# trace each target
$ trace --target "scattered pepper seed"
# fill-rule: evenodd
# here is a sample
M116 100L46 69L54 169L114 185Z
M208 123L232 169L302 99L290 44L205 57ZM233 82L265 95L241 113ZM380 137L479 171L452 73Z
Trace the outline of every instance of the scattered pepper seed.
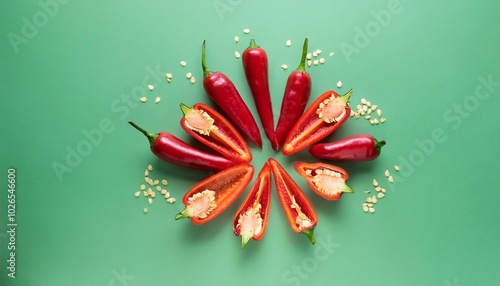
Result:
M184 61L180 61L180 65L183 67L184 67L188 64Z
M152 198L148 198L148 203L151 205L153 203L153 199Z
M172 204L173 203L177 200L176 199L172 197L170 198L169 199L168 197L167 202Z
M143 195L146 197L150 196L149 195L147 191L143 191Z
M386 170L384 174L387 178L388 176L389 178L390 174L389 170Z
M329 55L331 58L334 54L334 52L330 52Z
M307 64L309 68L312 64L312 60L308 60L307 63Z
M146 169L144 173L144 176L147 177L149 176L149 171Z
M158 191L161 191L162 190L161 186L156 186L156 188L154 188Z
M362 206L364 212L368 212L369 210L368 206L365 204Z
M368 197L366 200L367 203L372 203L372 197Z
M248 34L250 33L250 29L246 28L247 29L243 29L243 33Z
M378 186L374 189L378 192L382 191L382 188L379 186Z
M152 85L148 85L148 89L151 91L154 90L154 86Z
M364 98L362 98L361 101L362 104L366 104L367 102L368 101Z
M337 87L340 88L341 88L343 84L342 85L342 81L339 80L337 83Z
M140 190L145 190L146 187L145 184L141 184L140 186Z
M157 105L160 101L162 99L158 96L157 98L156 96L155 102Z
M287 47L290 47L291 45L291 40L287 40L285 44L286 44Z
M378 185L378 181L375 179L374 178L372 183L374 187L377 187Z
M376 212L375 211L375 208L371 207L370 209L369 207L369 212L372 213Z
M385 194L381 192L377 194L377 196L380 200L381 199L385 196Z
M145 97L141 97L140 100L141 102L145 103L147 100L147 98Z
M151 171L153 170L153 167L150 163L147 168L150 172Z
M396 166L395 164L394 169L399 172L400 168L397 164Z
M385 118L381 118L380 121L382 123L383 123L387 120Z
M390 183L393 183L394 181L393 176L389 176L388 179Z
M189 71L186 75L186 78L189 79L192 77L192 73L190 72Z
M376 112L379 118L380 116L381 118L382 113L383 112L379 109L378 108Z
M318 60L314 60L313 63L316 67L319 63L319 61Z
M142 192L138 191L136 192L135 192L134 196L137 197L139 197L141 193Z
M148 213L148 208L144 208L143 211L144 213Z
M282 64L281 67L283 70L287 70L288 69L288 65L284 64Z
M153 185L158 185L159 184L159 180L154 180L153 183Z
M318 54L315 50L312 54L313 57L317 57L318 55Z
M169 182L165 179L164 179L160 182L164 185L167 185L168 183Z
M194 84L196 82L195 77L191 77L190 80L191 84Z
M161 192L162 195L164 195L168 192L167 191L166 189L162 189Z
M235 58L238 59L239 59L241 55L240 54L238 51L235 51L234 54Z
M307 59L310 60L312 59L312 53L308 53L306 56Z
M238 43L239 42L239 38L240 37L236 36L234 38L235 43Z
M327 61L323 58L320 58L319 61L320 64L323 64Z
M374 204L377 203L377 199L375 195L373 195L372 200L373 205Z

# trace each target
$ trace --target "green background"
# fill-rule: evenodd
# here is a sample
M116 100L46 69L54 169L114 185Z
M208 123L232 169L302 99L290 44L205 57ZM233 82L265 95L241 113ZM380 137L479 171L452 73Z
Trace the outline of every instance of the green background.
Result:
M0 215L0 285L413 285L500 285L500 215L498 187L500 144L498 107L500 103L500 5L498 1L247 1L241 0L173 1L1 1L0 6L0 135ZM234 58L234 51L243 52L252 37L267 50L274 115L277 120L286 77L297 66L304 37L309 37L309 50L321 49L327 63L308 68L313 80L312 99L330 88L342 93L353 87L352 107L365 98L379 105L388 121L374 127L364 120L351 118L329 140L365 132L388 142L377 161L339 164L351 174L348 183L357 191L336 202L326 201L313 193L290 165L295 160L315 161L306 151L289 158L272 151L266 139L262 151L251 145L256 173L269 156L278 159L303 188L318 212L319 222L314 235L319 242L312 246L305 236L291 232L273 189L269 226L263 241L250 241L242 251L239 238L232 234L232 217L244 196L220 216L207 225L195 226L188 220L174 221L174 215L184 208L181 199L185 191L210 173L176 167L158 160L150 152L145 138L126 123L130 119L152 132L167 131L193 143L179 126L179 103L210 102L203 89L200 56L202 40L207 40L207 59L210 69L223 71L232 79L255 115L255 111L239 60ZM16 279L7 277L7 169L16 169ZM168 191L179 201L172 205L157 197L146 215L147 199L134 197L149 163L155 167L151 177L169 179ZM375 214L365 214L361 208L374 177L387 188L387 196L377 203ZM384 178L384 170L390 169L397 180L391 185ZM66 171L58 176L53 164L66 164ZM193 85L184 76L191 71L197 80ZM169 85L165 80L166 71L175 76ZM139 103L138 96L148 96L148 103ZM70 153L76 150L85 153L77 158ZM345 84L340 90L335 86L339 79ZM395 164L402 166L399 174L392 169ZM154 91L147 91L147 84L154 84ZM161 103L154 104L155 96L161 96ZM289 70L281 70L281 64L289 64ZM179 65L181 60L188 62L186 68ZM284 45L290 38L292 47Z

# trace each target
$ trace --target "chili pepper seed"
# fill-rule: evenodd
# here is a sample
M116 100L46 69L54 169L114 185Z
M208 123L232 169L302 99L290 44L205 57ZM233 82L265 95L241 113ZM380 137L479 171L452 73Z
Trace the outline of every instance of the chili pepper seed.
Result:
M340 88L341 88L343 84L342 85L342 81L339 80L337 83L337 87Z
M320 58L319 61L320 64L323 64L327 61L323 58Z
M190 80L191 84L194 84L196 82L195 77L191 77Z
M375 208L371 207L370 209L369 207L369 212L372 213L376 212L375 211Z
M138 192L135 192L134 196L137 197L139 197L141 192L140 191L136 191Z
M285 44L286 44L287 47L290 47L291 45L291 40L287 40Z
M148 89L151 91L154 90L154 86L152 85L148 85Z
M385 118L381 118L380 121L382 123L383 123L387 120Z
M152 198L148 198L148 203L151 205L153 203L153 199Z
M306 56L307 60L311 60L312 58L312 53L308 53Z
M144 208L143 211L144 213L148 213L148 208Z
M283 70L287 70L288 69L288 65L284 64L282 64L281 67Z
M150 163L147 168L150 172L151 171L153 170L153 167Z
M167 202L172 204L173 203L177 200L176 199L172 197L170 198L169 199L168 197Z
M154 188L158 191L161 191L162 190L161 186L156 186L156 188Z
M394 181L393 177L391 176L389 176L388 179L390 183L393 183Z
M145 184L141 184L140 186L140 190L145 190L146 187Z
M247 28L243 30L243 33L248 34L250 33L250 29Z
M395 164L394 169L399 172L400 168L400 167L396 165Z
M141 102L145 103L147 100L147 98L145 97L141 97L140 100Z
M386 170L384 174L387 178L388 176L389 178L390 174L389 170Z
M369 210L368 206L365 204L364 203L362 207L364 212L368 212Z
M316 67L319 63L319 60L314 60L313 63Z
M155 102L157 104L160 102L161 98L160 97L156 97Z
M186 78L189 79L192 77L192 73L190 72L189 71L186 75Z
M166 189L162 189L161 192L162 195L164 195L168 192L167 191Z
M143 195L146 197L148 197L148 192L147 191L143 191Z
M385 196L385 194L381 192L382 193L378 193L377 196L380 200L381 199Z
M237 36L234 37L234 42L237 43L239 42L239 37Z
M372 183L374 187L377 187L378 185L378 181L375 179L374 178Z
M331 58L334 54L334 52L330 52L329 55Z
M238 51L235 51L234 54L235 58L238 59L239 59L241 55L240 54Z
M312 64L312 60L308 60L307 63L307 64L309 68Z
M164 179L161 181L162 185L167 185L168 183L169 182L165 179Z

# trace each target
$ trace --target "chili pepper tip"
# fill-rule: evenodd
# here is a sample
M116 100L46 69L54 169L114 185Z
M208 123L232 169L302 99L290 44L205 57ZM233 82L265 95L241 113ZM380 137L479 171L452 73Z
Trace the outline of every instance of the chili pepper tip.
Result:
M314 245L316 241L313 234L314 228L313 228L306 230L301 233L305 234L308 237L313 245Z
M184 210L176 215L175 220L184 219L182 218L187 218L191 217L187 214L187 208L184 209Z

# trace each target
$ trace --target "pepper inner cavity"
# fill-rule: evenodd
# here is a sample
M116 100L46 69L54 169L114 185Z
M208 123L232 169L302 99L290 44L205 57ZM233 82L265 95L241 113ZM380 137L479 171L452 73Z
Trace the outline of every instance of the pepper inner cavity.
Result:
M239 228L241 234L247 242L249 238L255 235L259 235L261 233L263 224L263 220L260 213L261 207L261 203L255 203L252 207L245 212L240 215L237 224L237 228Z
M187 210L188 208L188 213L190 217L205 218L217 207L215 200L215 192L207 189L201 192L199 192L188 198L188 203Z
M296 210L297 211L297 215L295 219L295 222L299 230L302 231L309 229L313 226L313 224L311 220L301 211L301 208L297 203L294 196L292 196L292 203L290 206L291 208Z
M345 180L341 178L341 173L328 169L317 169L315 170L306 170L306 174L311 177L311 180L318 189L323 192L329 195L332 195L342 191L345 187Z
M214 123L214 119L210 117L210 115L205 111L201 109L197 110L192 108L185 116L186 122L189 128L203 135L210 135L210 132L219 129Z
M332 123L340 121L346 114L346 106L347 106L346 102L339 97L335 97L333 93L331 96L320 103L319 107L316 111L319 118L323 119L324 122L328 123Z

